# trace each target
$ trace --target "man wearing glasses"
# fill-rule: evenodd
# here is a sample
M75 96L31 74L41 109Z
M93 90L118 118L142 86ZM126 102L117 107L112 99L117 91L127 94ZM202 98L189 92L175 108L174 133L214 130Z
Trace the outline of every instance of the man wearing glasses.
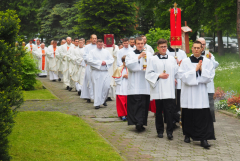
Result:
M193 141L201 141L201 146L205 148L209 148L211 144L208 144L207 140L215 140L213 121L211 115L209 106L209 102L207 88L207 84L213 80L215 73L213 65L210 60L205 57L201 56L202 50L202 43L199 41L195 41L192 48L193 54L192 56L188 58L183 60L178 71L178 75L182 82L181 96L182 118L182 123L183 133L185 136L184 142L189 143L191 137Z
M156 103L156 115L155 122L156 128L158 135L159 138L163 138L164 126L163 118L162 113L164 110L164 116L167 123L166 133L169 140L173 139L173 119L179 120L179 114L175 112L176 101L175 100L175 88L176 78L179 66L177 64L175 58L166 54L167 50L167 40L163 39L159 39L157 48L159 52L155 54L155 56L149 58L147 66L147 69L145 77L146 79L149 83L151 88L150 89L150 95L151 99L154 99Z

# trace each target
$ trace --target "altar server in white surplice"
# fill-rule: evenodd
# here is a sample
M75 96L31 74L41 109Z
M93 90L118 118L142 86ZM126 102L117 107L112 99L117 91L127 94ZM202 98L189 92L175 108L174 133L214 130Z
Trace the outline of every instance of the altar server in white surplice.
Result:
M192 48L193 54L192 56L183 60L178 71L178 75L182 82L181 96L182 118L182 123L183 133L185 136L184 142L190 143L190 137L195 141L201 141L201 146L205 148L211 147L206 140L215 140L214 129L212 117L210 112L209 103L208 97L207 84L213 80L215 73L214 68L212 62L208 59L201 56L202 49L202 45L200 41L195 41Z
M110 76L108 72L108 70L112 65L114 61L114 60L111 54L105 49L103 49L103 41L100 39L98 39L97 42L97 48L93 50L90 51L88 56L87 61L88 65L90 65L92 70L91 75L93 85L94 93L94 103L95 109L99 109L101 104L102 104L105 106L107 106L106 101L110 87Z
M39 70L41 70L41 73L39 73L39 76L47 76L46 64L47 62L46 63L46 58L47 48L46 48L44 43L41 43L41 47L38 49L36 53L37 53L36 56L38 58L39 62Z
M82 88L80 99L81 98L87 99L87 103L90 103L94 96L93 93L93 86L91 78L91 67L88 65L87 58L90 51L97 48L96 44L97 40L97 35L93 34L90 37L91 44L86 45L84 49L84 53L83 58L87 66L86 65L86 69L83 83Z
M68 57L70 54L70 49L72 46L71 41L71 37L67 37L66 41L67 39L67 42L63 45L61 47L59 53L61 55L62 61L62 71L63 77L64 89L65 87L68 91L70 83L69 76L69 66Z
M175 58L166 54L167 48L167 44L168 42L164 39L159 39L157 48L159 51L152 57L148 59L147 69L146 74L145 76L150 85L150 95L151 99L154 99L156 104L156 117L155 122L156 128L158 135L159 138L163 138L164 126L163 115L162 117L163 110L164 112L164 116L167 123L166 133L169 140L170 140L174 137L172 136L173 130L173 122L174 118L178 120L179 120L179 115L175 110L176 105L175 94L175 88L176 78L178 70L178 66L176 61Z
M145 129L143 125L147 126L148 111L149 107L150 99L150 86L146 79L145 78L145 68L143 68L143 66L152 55L151 53L143 51L144 47L144 42L142 38L141 37L137 37L135 41L136 41L136 47L137 49L132 51L128 53L126 58L125 60L126 66L128 69L128 88L127 105L128 121L128 125L136 125L136 129L139 131L143 131Z
M58 46L55 53L57 53L55 55L56 57L56 61L58 74L59 80L58 78L59 83L62 79L63 77L62 70L63 72L63 65L62 61L63 61L61 56L60 53L62 45L63 45L67 42L66 41L64 38L61 42L60 46Z
M128 38L124 38L123 41L122 46L123 44L123 48L118 51L117 56L117 66L119 67L123 65L122 61L122 57L125 55L126 55L130 52L134 50L133 48L129 47L129 42Z
M215 92L214 84L214 80L211 81L211 82L207 84L208 92L209 102L211 115L213 119L213 122L216 122L215 116L214 99L213 97ZM202 43L203 49L203 50L201 55L206 58L207 58L212 62L214 69L215 70L219 65L219 64L215 59L215 58L213 54L208 51L210 50L205 50L206 48L206 42L204 38L201 37L197 40L200 41Z
M146 51L152 53L152 55L154 55L154 51L152 47L151 46L147 44L147 40L146 36L142 35L141 37L143 38L144 42L144 47Z
M38 50L37 46L33 44L33 39L30 39L28 44L25 46L26 50L26 51L30 52L32 58L36 58L37 54L38 54Z
M57 41L53 41L53 45L51 46L49 46L49 47L46 54L49 60L49 79L53 81L56 81L58 79L57 70L56 55L57 45Z

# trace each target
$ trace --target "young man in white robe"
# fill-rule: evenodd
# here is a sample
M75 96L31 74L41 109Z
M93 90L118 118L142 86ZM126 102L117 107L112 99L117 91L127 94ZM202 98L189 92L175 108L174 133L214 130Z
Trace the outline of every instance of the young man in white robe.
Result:
M136 125L136 129L140 132L146 129L142 126L144 125L147 126L148 111L149 107L150 99L150 88L149 84L145 78L145 76L146 66L144 65L147 61L152 55L152 54L148 52L144 52L144 42L142 38L138 36L135 40L136 47L137 49L132 51L128 53L126 58L125 60L126 66L128 69L128 90L127 95L128 93L127 102L128 124L129 125Z
M39 70L41 70L41 73L39 73L40 78L41 77L45 77L47 76L46 63L47 63L46 58L47 48L46 48L44 43L41 43L41 47L38 49L36 57L37 57L39 61L38 60L39 64Z
M128 38L123 38L123 44L122 42L123 48L118 51L117 56L117 66L119 67L123 65L122 61L122 57L125 55L126 55L130 52L134 50L130 47L129 46L129 42Z
M122 58L122 61L123 65L117 68L114 73L112 77L114 78L117 85L116 88L116 107L118 115L123 121L126 121L127 119L127 95L128 77L128 70L125 64L125 60L126 56L125 54Z
M62 45L63 45L67 42L66 41L65 39L62 39L60 46L58 46L55 53L57 54L55 54L56 58L56 60L57 68L56 66L58 73L58 79L59 77L58 81L60 82L62 80L63 76L62 72L63 70L62 58L60 54L61 49Z
M56 55L57 45L57 41L53 41L53 45L51 46L49 46L49 47L46 54L49 60L49 79L53 81L59 80L58 79L57 70Z
M180 67L178 71L178 75L182 82L181 97L182 119L182 123L183 135L185 135L184 142L189 143L191 138L195 141L201 141L201 146L205 148L211 147L206 140L215 140L214 129L212 117L210 112L208 94L207 88L207 84L213 80L215 73L213 65L211 61L207 58L201 56L202 49L202 45L200 41L195 41L192 48L193 54L191 57L185 59L180 63Z
M67 37L66 41L68 41L63 45L62 45L59 51L60 56L62 59L62 71L63 77L64 89L65 87L68 91L70 83L69 76L69 62L68 57L70 54L70 50L72 46L71 43L71 37Z
M92 101L90 100L94 98L93 90L93 86L91 76L91 67L88 65L87 58L90 51L97 48L96 41L97 43L97 35L93 34L90 37L91 44L86 45L84 49L84 53L83 58L87 66L86 67L84 79L82 87L81 95L80 98L82 98L87 99L87 103L89 103Z
M151 99L154 99L156 104L156 113L155 122L156 128L158 135L159 138L163 138L164 127L164 123L162 113L164 110L164 116L167 123L166 133L169 140L173 139L173 119L177 117L178 120L179 118L179 114L175 112L176 101L175 98L175 90L176 78L178 70L178 66L176 61L175 58L166 54L167 48L167 44L168 42L164 39L159 39L157 49L160 51L156 55L148 59L146 75L145 76L150 85L150 93Z
M144 47L146 51L152 53L152 55L154 55L154 51L152 47L151 46L147 44L147 39L145 35L140 36L143 38L144 42Z
M129 41L129 47L133 49L134 51L136 48L135 43L135 39L134 38L130 38Z
M36 41L36 46L38 50L40 47L40 40L38 38Z
M211 81L211 82L207 84L208 94L209 99L210 111L212 116L213 122L216 122L215 116L214 99L213 97L215 92L214 85L214 80ZM214 55L211 53L209 53L209 50L205 50L206 48L206 43L205 39L200 37L198 40L199 41L202 43L203 49L202 54L200 54L204 57L208 58L212 62L214 69L215 70L219 65L219 64L215 59Z
M92 70L91 75L93 85L94 97L94 103L95 109L99 109L101 104L102 104L105 106L107 106L106 101L110 87L110 76L108 72L108 70L112 65L114 61L114 60L111 54L105 49L103 49L103 41L100 39L98 39L97 42L97 48L90 51L87 57L87 61L88 65L90 65Z

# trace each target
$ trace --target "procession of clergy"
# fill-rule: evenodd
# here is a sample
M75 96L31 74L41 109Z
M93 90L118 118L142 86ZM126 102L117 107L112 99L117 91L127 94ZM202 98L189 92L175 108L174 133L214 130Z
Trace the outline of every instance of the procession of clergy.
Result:
M62 81L66 89L70 91L75 89L82 99L86 99L89 104L93 100L95 109L99 109L100 105L107 106L106 101L116 97L116 105L118 116L123 120L128 122L128 125L135 125L137 131L142 132L147 125L148 111L155 112L155 122L157 133L159 138L163 138L164 128L164 123L167 124L166 131L168 140L173 140L173 132L176 127L176 121L182 125L183 135L185 135L184 142L190 143L191 139L194 141L201 141L201 146L205 148L211 147L207 140L215 140L214 125L215 120L213 94L214 94L214 86L213 79L215 75L215 68L219 65L212 54L205 50L206 44L205 40L201 38L194 42L192 49L193 55L188 58L184 51L180 49L167 48L168 41L164 39L159 39L157 43L158 52L154 53L152 47L147 44L147 40L145 36L134 38L124 38L121 44L117 46L105 47L104 43L101 39L97 39L97 35L94 34L90 36L90 44L85 44L85 40L76 38L73 40L69 37L61 41L61 46L57 46L57 41L52 41L50 46L46 48L44 43L40 43L38 39L36 45L32 44L32 39L25 47L39 62L38 66L41 71L38 76L45 76L49 73L49 79L53 81Z

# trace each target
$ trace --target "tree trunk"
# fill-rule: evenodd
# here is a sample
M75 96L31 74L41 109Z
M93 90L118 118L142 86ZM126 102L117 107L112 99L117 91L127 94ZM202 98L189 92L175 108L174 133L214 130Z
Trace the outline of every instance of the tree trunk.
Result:
M222 30L218 30L217 32L218 40L218 54L222 56L223 55L225 55L224 50L222 36Z
M237 32L238 44L238 48L240 48L240 4L240 0L237 0ZM240 57L240 49L239 50L239 59Z

